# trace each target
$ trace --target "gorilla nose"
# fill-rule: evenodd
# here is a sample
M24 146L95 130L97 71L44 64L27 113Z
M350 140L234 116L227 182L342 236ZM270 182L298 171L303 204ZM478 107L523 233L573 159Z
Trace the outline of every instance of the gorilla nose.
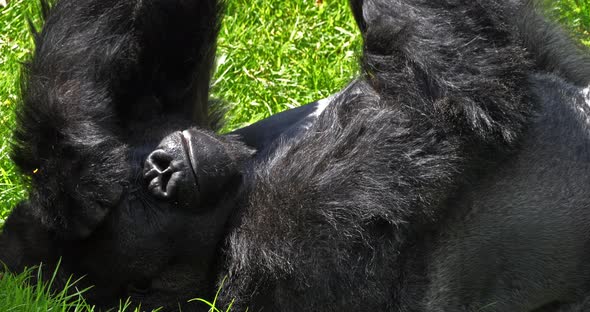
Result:
M148 155L144 165L144 177L148 183L148 190L156 197L162 199L169 199L173 198L178 199L178 193L181 192L191 194L197 193L198 189L196 178L194 174L190 157L187 153L188 148L184 134L180 132L176 132L163 140L155 151Z

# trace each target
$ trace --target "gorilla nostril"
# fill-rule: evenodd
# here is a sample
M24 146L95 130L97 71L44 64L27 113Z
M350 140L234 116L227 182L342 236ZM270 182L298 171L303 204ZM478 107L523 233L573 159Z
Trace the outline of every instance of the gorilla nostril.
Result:
M170 154L165 151L158 149L150 154L148 157L147 162L149 162L153 168L154 168L160 171L164 171L171 166L170 165L170 164L173 158Z

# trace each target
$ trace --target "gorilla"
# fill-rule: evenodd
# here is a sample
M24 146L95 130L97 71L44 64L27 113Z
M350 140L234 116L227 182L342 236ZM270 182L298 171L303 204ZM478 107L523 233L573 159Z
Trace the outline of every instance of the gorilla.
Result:
M36 45L33 58L24 68L22 103L18 108L12 159L30 181L29 199L16 206L6 221L0 240L0 261L13 272L42 263L48 279L58 264L60 269L54 283L56 288L61 288L71 275L84 278L78 287L93 286L86 294L89 301L105 308L118 305L119 299L130 297L144 307L178 307L177 303L199 296L213 298L223 238L225 234L228 215L236 205L238 186L243 179L242 172L255 155L264 155L265 148L283 132L291 137L306 126L308 118L319 104L315 103L273 117L225 136L213 134L219 127L219 105L209 99L210 76L214 65L215 43L223 7L217 0L174 1L62 0L51 7L43 0L44 28L34 34ZM176 192L157 195L152 183L144 178L144 162L166 136L194 126L190 143L206 144L193 151L202 156L198 173L177 171L163 178L181 182Z
M130 298L144 308L191 311L209 308L186 301L197 296L210 299L219 287L218 305L237 311L482 311L569 312L590 310L590 236L590 56L543 16L536 2L520 0L351 0L351 7L364 40L360 76L333 97L278 115L225 136L216 134L218 103L207 98L221 5L216 0L170 1L63 0L50 10L44 27L36 36L36 52L27 70L14 147L14 160L31 181L30 198L13 209L0 238L0 259L13 271L42 262L51 269L61 259L58 281L74 275L93 288L86 294L89 301L103 308L115 306L120 298Z

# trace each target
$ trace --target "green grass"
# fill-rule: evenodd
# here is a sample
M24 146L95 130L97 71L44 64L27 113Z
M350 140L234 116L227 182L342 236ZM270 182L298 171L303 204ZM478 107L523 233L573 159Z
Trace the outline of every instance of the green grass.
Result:
M581 41L590 47L590 2L587 0L567 0L553 1L549 0L549 5L558 20L563 24L569 27L574 33L579 34Z
M325 1L323 5L316 5L314 0L301 1L235 0L229 2L228 11L219 42L218 61L219 65L214 85L214 95L235 104L228 114L229 129L242 126L284 110L322 98L336 91L350 81L357 71L356 64L360 50L360 43L355 25L345 0Z
M42 311L93 311L93 308L84 302L82 295L83 291L71 291L75 289L75 281L68 283L64 290L52 293L49 290L52 280L46 283L28 283L33 275L41 276L41 270L28 269L24 274L16 275L7 274L0 278L0 311L21 311L25 312Z
M227 101L231 106L225 131L246 125L286 109L325 97L344 86L357 72L357 61L360 43L355 26L345 0L230 0L219 42L217 73L214 78L214 95ZM20 63L26 60L31 51L32 43L26 24L26 17L34 17L38 9L35 0L10 0L8 8L0 8L0 138L0 196L0 225L13 206L26 195L23 184L8 156L11 130L14 124L13 109L18 100L19 73ZM92 307L85 304L78 294L68 296L65 292L49 295L46 287L42 285L26 286L27 274L15 276L6 274L0 280L0 311L92 311ZM560 21L578 33L583 42L590 45L590 6L586 0L551 0L551 6ZM127 310L122 303L120 310Z
M19 97L19 77L21 62L27 59L32 46L32 42L25 17L36 17L39 8L36 1L26 0L13 0L9 6L0 10L0 139L0 185L0 227L10 208L25 196L24 188L12 162L9 158L9 139L14 123L13 111Z
M56 273L48 282L34 282L41 279L42 273L42 268L28 268L20 275L6 274L0 277L0 311L7 312L43 312L47 311L64 312L95 312L95 307L85 302L83 295L88 289L78 289L76 280L68 280L62 290L56 291L51 291L51 284L53 283ZM131 308L131 302L128 300L119 303L118 312L142 312L141 307ZM154 312L160 312L156 310Z

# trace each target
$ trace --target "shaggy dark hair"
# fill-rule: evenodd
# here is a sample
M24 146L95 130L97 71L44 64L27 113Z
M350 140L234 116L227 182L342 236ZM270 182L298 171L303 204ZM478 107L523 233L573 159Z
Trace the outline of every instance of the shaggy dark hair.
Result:
M126 296L148 308L202 310L206 308L186 301L195 296L207 297L221 286L218 303L238 311L482 311L588 311L590 268L587 260L590 226L590 135L590 60L587 53L541 15L534 2L515 0L351 0L351 6L364 39L361 76L332 97L224 136L208 131L207 94L220 11L218 0L167 1L63 0L52 10L38 38L35 57L29 67L16 135L15 160L25 173L33 172L31 196L13 211L0 238L0 257L13 271L38 262L53 264L63 257L59 281L73 274L96 286L86 294L91 302L108 308ZM256 155L236 137L259 150Z
M248 179L250 188L246 206L239 210L227 242L226 264L229 275L223 286L222 299L227 303L234 299L243 308L283 311L337 310L344 311L472 311L503 298L489 309L496 311L525 311L524 306L537 308L551 302L564 300L553 296L534 302L514 302L518 288L480 290L477 284L444 282L462 275L453 271L442 273L432 271L437 262L456 255L438 249L447 232L445 227L449 214L460 214L462 219L477 212L477 207L471 207L472 186L511 159L517 158L525 138L534 135L538 113L543 116L556 108L544 107L545 97L551 98L555 107L582 100L578 94L555 100L553 94L590 83L590 59L557 28L546 21L531 2L491 0L429 1L352 0L352 7L364 37L361 77L337 95L312 127L295 142L279 145L273 155L257 165ZM576 134L580 152L586 160L589 154L588 136ZM482 256L471 250L450 267L461 272L461 262ZM515 202L531 206L516 190L505 189ZM564 119L556 132L571 133L568 117L556 116ZM588 191L587 184L574 197L584 196ZM481 274L487 267L473 268L473 274ZM540 277L527 282L534 284L545 279ZM572 125L581 123L578 117L571 120ZM446 291L448 284L457 287ZM573 175L572 180L584 183ZM540 155L539 164L546 162Z
M113 206L120 195L122 189L114 187L131 178L127 159L134 156L128 145L137 130L157 132L144 124L152 123L162 127L177 121L162 120L163 126L154 120L161 116L185 119L184 126L195 125L208 129L211 123L207 112L209 85L214 59L216 38L220 21L220 5L215 1L110 1L81 0L77 1L59 1L50 11L48 2L41 2L46 19L42 31L34 34L36 45L33 58L24 70L22 104L18 109L12 158L24 174L32 176L30 200L43 222L65 237L86 236L97 226L109 209L100 206ZM147 149L155 147L163 135L146 136L143 141Z

